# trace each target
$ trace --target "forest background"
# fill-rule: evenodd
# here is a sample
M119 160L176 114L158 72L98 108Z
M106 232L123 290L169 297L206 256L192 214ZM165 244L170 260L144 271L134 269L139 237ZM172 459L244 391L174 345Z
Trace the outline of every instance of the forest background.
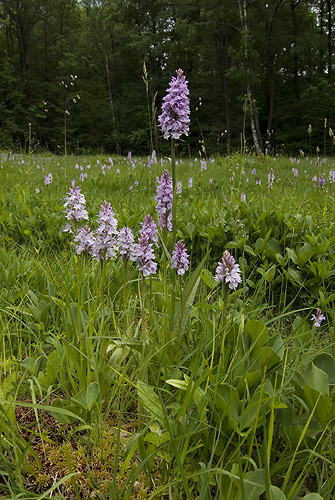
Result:
M300 149L310 154L324 147L326 134L332 135L335 127L334 70L334 29L335 25L334 0L18 0L0 0L0 147L28 152L45 150L77 153L102 152L125 154L130 150L137 154L147 154L152 149L167 155L169 146L157 126L157 117L166 88L176 69L182 68L189 82L191 110L191 134L179 147L179 153L188 154L199 149L199 141L206 141L206 150L210 153L224 154L240 148L245 138L248 145L262 152L297 153ZM331 143L327 138L328 153L333 153Z

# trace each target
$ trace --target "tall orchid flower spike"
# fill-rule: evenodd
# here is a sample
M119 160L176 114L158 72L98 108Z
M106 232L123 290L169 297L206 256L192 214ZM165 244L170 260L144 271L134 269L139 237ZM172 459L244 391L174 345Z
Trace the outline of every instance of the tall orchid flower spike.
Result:
M214 279L218 282L222 282L227 283L230 289L235 290L242 281L240 272L239 265L235 263L234 257L230 253L227 249L223 254L222 260L218 265L216 269L216 274Z
M188 135L190 121L189 92L186 79L182 69L178 69L176 72L178 77L172 77L166 96L163 98L162 113L158 118L165 139L173 138L174 139L179 139L183 135Z

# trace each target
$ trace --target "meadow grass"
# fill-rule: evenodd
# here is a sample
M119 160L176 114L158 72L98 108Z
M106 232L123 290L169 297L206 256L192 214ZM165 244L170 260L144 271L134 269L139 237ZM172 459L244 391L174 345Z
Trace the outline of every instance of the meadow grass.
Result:
M64 232L66 217L64 202L73 178L85 196L90 228L96 230L100 205L105 201L111 202L119 228L130 227L137 241L143 219L148 213L157 221L156 204L157 180L165 169L170 170L170 159L88 156L16 155L6 151L0 155L0 284L1 365L0 414L1 423L0 482L1 498L114 498L280 500L332 498L335 489L333 467L335 401L334 314L334 212L335 175L333 159L241 156L177 159L176 180L181 183L177 196L177 239L185 242L191 265L182 277L171 270L172 234L159 231L159 242L155 252L157 272L145 278L134 261L127 264L117 255L112 261L100 261L76 252L72 234ZM242 282L234 291L214 280L215 271L224 251L229 250L240 267ZM319 308L325 318L318 327L313 317Z

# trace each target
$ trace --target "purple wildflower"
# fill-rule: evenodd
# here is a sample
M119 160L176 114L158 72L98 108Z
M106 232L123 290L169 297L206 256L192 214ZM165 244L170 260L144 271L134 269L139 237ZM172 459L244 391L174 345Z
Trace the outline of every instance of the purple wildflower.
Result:
M152 164L156 164L157 162L157 158L156 151L154 150L152 151L151 160Z
M252 174L253 175L255 176L256 174L256 169L254 168L253 167Z
M241 198L240 196L242 202L246 202L246 196L244 192L242 192L241 194Z
M325 184L326 183L324 178L322 177L320 177L318 181L319 186L324 186Z
M148 236L150 242L152 242L157 248L158 246L158 238L157 227L155 222L151 216L152 215L147 215L144 219L143 223L139 223L141 224L140 236L144 236L144 235Z
M167 95L163 98L162 113L158 118L165 139L173 138L178 140L182 134L188 136L190 120L190 112L188 94L189 96L189 90L182 70L178 69L176 72L178 77L172 77L169 88L167 90Z
M52 179L52 175L53 174L49 173L45 176L44 175L44 179L45 185L48 185L52 183L53 177Z
M296 168L292 168L292 171L295 178L299 177L298 176L298 169Z
M157 193L156 200L157 202L156 209L159 215L159 224L162 229L172 230L172 225L171 221L172 217L172 209L173 191L173 187L172 180L168 171L164 170L162 174L161 178L157 187Z
M191 188L192 188L193 184L193 179L194 178L190 177L188 183L188 187Z
M321 326L321 322L326 319L322 312L320 308L317 308L316 315L312 315L311 320L314 321L314 325L315 327L319 327Z
M177 195L181 195L182 193L182 183L183 182L179 181L177 183L176 193Z
M261 180L258 178L256 178L256 185L261 185Z
M229 285L229 289L236 289L238 285L242 281L239 268L239 265L235 263L235 261L233 257L227 249L223 254L222 260L218 265L216 269L216 274L214 279L218 282L224 282Z
M73 225L76 226L82 219L88 220L88 213L85 208L85 197L81 192L79 186L75 186L75 181L73 178L72 183L72 187L69 192L65 199L66 199L64 206L66 210L66 218L70 223L66 225L64 231L69 231L71 234L73 231Z
M202 171L206 170L207 166L207 164L205 159L202 159L201 162L201 171Z
M150 170L153 164L153 162L150 156L149 155L148 160L147 166L149 170Z
M155 274L157 269L157 264L158 263L154 262L155 257L151 242L147 234L142 234L139 239L138 243L135 246L134 253L138 266L144 277L148 276L151 274Z
M116 236L118 233L117 226L118 222L114 216L114 213L110 203L105 201L101 206L98 217L99 217L99 224L98 228L96 232L96 239L92 248L92 253L94 257L100 260L110 260L115 257L115 250Z
M121 256L123 260L135 260L134 251L135 247L134 242L134 237L131 229L127 227L123 227L118 233L117 244L118 249Z
M329 179L330 183L334 183L335 181L335 170L333 169L331 169L329 173Z
M273 187L273 185L275 177L273 170L274 169L271 169L268 175L268 187L271 188Z
M184 275L187 270L188 270L189 266L189 257L186 250L185 246L182 241L178 241L175 245L174 251L172 253L172 258L171 256L172 263L171 268L176 268L177 270L177 274L182 275Z
M86 227L81 227L78 232L74 239L75 243L77 244L76 251L77 254L80 254L84 252L91 253L91 251L94 245L95 241L94 235L92 231L90 231L90 229L88 225L84 226Z

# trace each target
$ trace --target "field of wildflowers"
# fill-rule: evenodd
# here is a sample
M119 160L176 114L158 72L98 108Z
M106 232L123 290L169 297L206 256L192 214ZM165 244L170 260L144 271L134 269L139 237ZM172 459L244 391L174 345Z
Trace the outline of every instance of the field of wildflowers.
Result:
M176 157L175 238L172 229L173 190L170 158L102 157L77 157L25 156L2 152L0 166L1 237L0 260L1 300L1 491L4 498L146 498L327 499L333 496L333 439L335 410L334 295L334 167L332 159L239 156L181 160Z
M11 499L148 499L323 500L334 496L335 340L334 161L326 158L254 156L246 154L209 158L204 147L198 157L179 159L176 140L188 132L187 88L181 69L171 83L160 120L165 137L171 139L171 158L158 157L154 152L147 158L128 157L21 155L4 152L0 155L0 285L1 365L0 410L0 497ZM172 120L182 116L178 127Z

